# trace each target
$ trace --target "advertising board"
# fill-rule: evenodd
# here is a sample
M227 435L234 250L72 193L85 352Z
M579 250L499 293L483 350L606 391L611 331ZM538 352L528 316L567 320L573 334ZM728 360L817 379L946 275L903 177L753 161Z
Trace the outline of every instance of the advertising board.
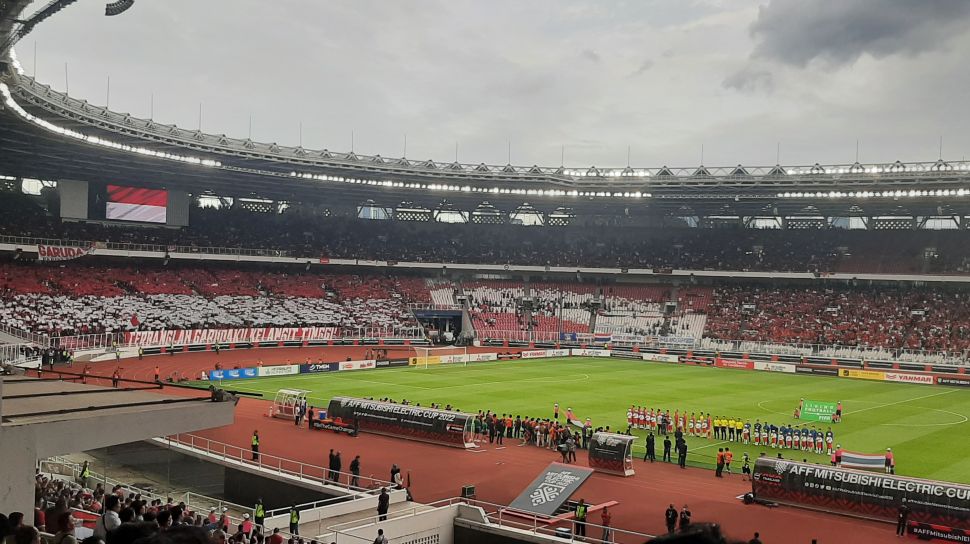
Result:
M257 368L243 368L241 369L215 370L209 371L209 381L222 381L239 379L254 378L258 376Z
M872 473L764 457L756 459L752 481L753 493L757 499L851 514L872 519L895 521L898 509L904 498L910 508L910 520L953 527L970 527L970 487L959 484L911 478L897 475Z
M839 377L870 380L881 381L885 381L885 372L880 371L845 369L839 369Z
M721 368L745 369L750 370L754 369L754 362L749 360L745 360L727 359L719 357L715 359L715 366Z
M257 369L257 373L259 377L279 376L300 374L300 365L273 365L271 366L264 366Z
M795 364L789 364L773 362L766 362L754 361L754 370L773 372L790 373L796 373Z
M401 404L346 397L333 397L330 402L327 413L330 419L339 419L346 422L356 422L356 428L361 431L463 448L476 447L472 441L472 415L454 411L441 410Z
M570 350L572 356L595 357L610 357L611 353L611 350L591 349L583 349L575 348Z
M339 370L342 371L363 370L376 368L376 360L361 360L357 361L344 361L339 363Z
M679 361L679 356L672 354L650 353L641 353L642 360L655 362L678 363Z

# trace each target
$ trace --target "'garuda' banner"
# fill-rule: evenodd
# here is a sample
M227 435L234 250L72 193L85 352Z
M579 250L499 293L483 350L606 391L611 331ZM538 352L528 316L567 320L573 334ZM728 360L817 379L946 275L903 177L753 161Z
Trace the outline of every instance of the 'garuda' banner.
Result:
M594 471L591 469L558 463L552 463L509 505L511 509L552 517L557 511Z
M344 397L335 397L330 400L327 414L330 419L339 419L349 422L356 422L356 428L360 431L386 435L463 448L476 447L472 441L472 415L459 412L427 408L417 406Z
M809 400L805 400L800 415L800 419L808 421L831 422L837 408L837 403L832 402Z
M910 519L919 522L965 528L970 527L970 486L884 474L878 474L770 458L757 458L751 485L756 498L793 505L851 514L874 519L894 521L899 507L905 500L910 510Z

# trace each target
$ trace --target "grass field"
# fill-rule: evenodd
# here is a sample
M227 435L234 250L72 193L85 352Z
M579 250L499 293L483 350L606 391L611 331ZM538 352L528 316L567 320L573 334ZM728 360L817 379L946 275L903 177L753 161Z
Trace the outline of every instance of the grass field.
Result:
M227 382L227 388L262 393L271 400L279 388L309 389L311 405L324 407L332 396L405 398L426 406L432 402L449 403L467 412L490 409L497 412L551 418L553 403L572 408L579 419L591 418L594 426L609 425L615 429L626 429L626 410L632 404L671 410L706 412L779 424L797 421L791 415L800 398L843 402L844 422L832 426L838 443L852 452L879 453L892 446L899 474L970 483L970 390L846 379L834 377L758 372L596 358L570 358L471 363L467 366L445 366L315 374ZM714 440L688 437L689 459L693 465L711 465L718 447L729 445L739 459L744 450L755 457L763 450L774 456L774 450L737 443L722 444ZM827 463L829 458L795 450L783 450L786 457ZM643 454L643 441L638 439L635 453Z

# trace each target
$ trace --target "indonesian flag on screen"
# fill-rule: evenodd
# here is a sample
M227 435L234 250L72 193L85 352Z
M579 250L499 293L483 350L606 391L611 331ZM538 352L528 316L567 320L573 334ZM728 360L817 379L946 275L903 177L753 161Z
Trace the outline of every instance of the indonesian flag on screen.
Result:
M110 220L132 221L162 223L166 223L166 217L168 193L164 190L158 190L108 185L107 192L106 218Z

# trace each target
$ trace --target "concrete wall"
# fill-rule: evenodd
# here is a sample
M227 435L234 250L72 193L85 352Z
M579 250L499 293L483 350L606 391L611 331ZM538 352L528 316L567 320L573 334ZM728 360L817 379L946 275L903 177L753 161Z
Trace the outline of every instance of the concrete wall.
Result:
M33 504L34 469L38 459L106 447L110 445L133 442L160 435L170 435L231 424L234 419L234 405L230 403L211 403L201 402L135 412L93 415L82 418L17 425L11 424L0 425L0 506L0 512L22 511L31 512Z
M226 466L225 473L224 493L226 500L243 505L254 504L257 498L262 497L266 510L289 507L294 504L308 503L339 496L337 492L330 493L325 490L305 488L275 479L231 468Z
M369 494L353 499L349 498L337 503L306 510L300 512L300 523L310 523L358 512L365 512L371 516L376 515L378 499L378 494ZM268 532L277 527L284 531L288 528L289 520L288 512L275 516L266 518L264 524ZM405 490L389 491L391 505L407 501L407 494Z
M390 544L415 544L423 542L435 542L439 544L452 544L457 541L454 538L454 520L458 510L458 505L451 505L420 513L416 515L392 519L376 524L367 524L350 530L342 530L333 536L332 540L339 544L360 544L364 542L371 542L376 538L378 529L382 529Z

